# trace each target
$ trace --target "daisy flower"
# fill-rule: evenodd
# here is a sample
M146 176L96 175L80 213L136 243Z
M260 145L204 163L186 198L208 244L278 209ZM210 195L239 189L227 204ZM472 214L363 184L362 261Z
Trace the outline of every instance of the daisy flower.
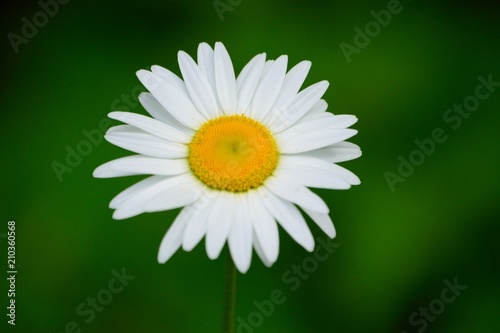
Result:
M180 247L189 252L205 237L206 252L210 259L216 259L227 241L232 259L240 272L245 273L250 267L253 248L266 266L270 266L277 260L279 252L279 225L299 244L308 251L314 250L314 239L299 208L330 237L334 238L336 233L329 215L329 208L322 199L308 188L347 189L360 183L359 177L336 163L354 159L362 155L358 145L343 141L355 135L358 131L348 128L358 120L353 115L337 115L327 112L327 103L321 98L330 84L325 80L299 91L311 67L310 61L302 61L287 72L287 56L283 55L275 60L266 60L265 53L259 54L249 61L237 77L225 46L218 41L213 49L206 42L199 45L196 63L187 53L180 51L177 56L182 78L160 66L152 66L151 71L139 70L136 75L149 92L139 95L140 103L153 118L129 112L110 112L109 117L125 124L111 127L105 135L106 141L137 154L110 161L100 166L93 173L94 177L103 178L145 174L150 176L119 193L110 203L114 219L123 219L147 212L156 212L183 207L161 242L157 260L164 264Z

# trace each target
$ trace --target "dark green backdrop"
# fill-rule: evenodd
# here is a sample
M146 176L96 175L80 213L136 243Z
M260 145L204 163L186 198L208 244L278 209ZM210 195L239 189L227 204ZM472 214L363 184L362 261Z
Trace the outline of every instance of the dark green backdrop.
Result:
M318 191L330 206L338 235L335 249L323 262L315 259L281 231L280 258L270 270L256 259L247 275L238 275L237 316L241 319L239 332L321 333L326 332L500 332L500 282L499 137L500 87L478 88L483 100L474 99L480 76L500 82L500 8L492 1L402 1L397 7L392 1L280 1L220 0L217 6L227 6L222 20L212 1L87 1L73 0L52 9L53 18L38 14L39 31L21 42L23 26L43 9L35 2L22 2L3 11L1 111L2 157L0 216L1 285L1 326L16 332L196 332L219 332L222 313L223 258L210 262L201 243L192 253L179 252L164 266L155 261L159 244L177 211L148 214L124 221L112 220L108 201L121 190L141 178L92 179L94 167L129 153L105 142L88 143L85 133L98 135L100 123L113 108L145 113L133 98L141 89L134 72L156 63L179 73L176 52L183 49L194 56L199 42L225 42L237 71L255 54L266 51L270 59L287 53L291 65L308 58L314 64L305 85L324 79L332 83L325 96L333 113L355 114L360 121L354 126L360 133L351 140L362 147L362 158L342 164L360 176L362 184L348 191ZM7 221L16 220L17 243L16 326L7 325L6 241ZM91 150L58 178L53 163L66 164L67 149ZM106 304L94 314L86 299L98 296ZM447 110L465 102L475 111L458 113ZM124 271L134 279L113 284L115 275ZM456 283L467 286L452 293L446 285ZM327 239L316 226L310 225L316 238ZM419 153L416 141L424 143L427 154ZM366 28L372 37L354 37ZM415 162L416 167L400 166L402 160ZM381 12L389 6L393 11L390 19ZM433 132L440 143L432 144ZM374 14L384 25L374 23ZM273 297L279 304L269 306Z

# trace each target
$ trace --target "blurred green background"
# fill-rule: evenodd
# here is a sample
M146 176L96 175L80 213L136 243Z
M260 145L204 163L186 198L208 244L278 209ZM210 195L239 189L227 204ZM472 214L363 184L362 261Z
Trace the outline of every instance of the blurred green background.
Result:
M305 86L326 78L332 84L325 96L333 113L357 115L359 134L350 140L363 148L362 158L342 164L360 176L362 184L348 191L318 191L331 208L340 247L301 278L298 289L283 276L297 266L311 262L310 255L281 230L280 258L272 268L266 268L255 256L249 273L239 276L236 315L247 323L238 332L314 333L319 332L500 332L500 251L499 164L500 86L455 130L442 118L446 111L475 93L479 75L500 81L500 8L495 1L401 1L402 10L363 47L347 61L339 45L344 42L354 46L355 27L363 28L374 19L370 12L387 9L388 1L279 1L220 0L230 9L219 16L212 1L72 1L65 4L15 53L7 33L22 34L23 16L30 21L41 8L37 2L17 2L2 11L3 54L1 97L2 169L1 236L5 236L9 219L17 221L17 326L6 325L6 239L0 238L1 261L2 331L31 332L78 332L70 322L83 332L220 332L224 259L210 261L201 242L190 254L180 251L164 266L155 261L160 242L178 211L145 214L125 221L113 221L108 203L118 192L142 178L138 177L101 180L92 178L92 169L105 162L130 153L103 141L59 180L51 165L56 161L65 164L68 146L72 149L87 140L83 132L99 129L99 124L115 107L145 114L134 98L141 87L134 73L156 63L179 73L176 52L183 49L195 57L198 42L225 42L237 71L254 55L265 51L271 59L288 53L290 66L306 58L314 63ZM384 174L389 171L397 175L400 155L406 159L418 148L413 141L428 139L435 128L442 128L448 137L413 173L391 189ZM114 271L123 271L135 278L91 319L77 310L88 310L87 297L105 296ZM281 290L286 300L275 306L272 315L259 314L254 301L264 304L274 289ZM450 304L439 303L447 281L455 281L468 287ZM431 305L438 315L427 318L418 311ZM327 239L318 228L311 224L314 237Z

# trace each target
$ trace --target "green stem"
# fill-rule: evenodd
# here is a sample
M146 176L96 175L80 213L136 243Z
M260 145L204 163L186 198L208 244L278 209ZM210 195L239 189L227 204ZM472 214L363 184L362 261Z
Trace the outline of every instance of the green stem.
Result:
M222 333L234 333L235 331L234 319L235 307L236 281L236 268L229 252L229 250L226 254L225 275L224 300L224 305L223 328Z

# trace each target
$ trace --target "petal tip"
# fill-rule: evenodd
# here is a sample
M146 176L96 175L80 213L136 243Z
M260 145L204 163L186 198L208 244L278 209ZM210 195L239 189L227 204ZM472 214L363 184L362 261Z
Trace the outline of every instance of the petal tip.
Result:
M152 73L148 71L143 69L141 69L136 72L136 75L139 79L140 80L150 73Z
M95 178L105 178L103 177L102 176L102 172L103 170L102 165L98 167L93 171L92 176Z

